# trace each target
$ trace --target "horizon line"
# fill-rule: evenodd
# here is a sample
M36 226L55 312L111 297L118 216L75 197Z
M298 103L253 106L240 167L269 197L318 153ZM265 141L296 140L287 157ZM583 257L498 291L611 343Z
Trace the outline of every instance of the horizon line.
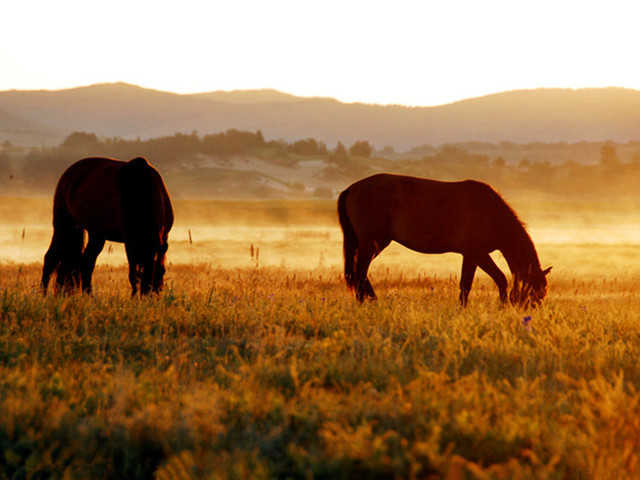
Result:
M329 100L348 105L357 105L387 107L398 107L411 109L416 108L434 108L451 105L471 100L479 99L504 94L522 92L547 91L551 90L564 91L615 90L640 91L634 88L613 85L601 87L551 87L545 86L529 88L519 88L496 91L480 95L462 98L444 103L429 105L394 103L382 103L358 101L344 101L335 97L319 95L306 96L283 91L273 87L253 88L222 89L192 92L180 92L152 87L148 87L124 81L106 81L69 87L53 88L11 88L0 91L0 93L17 92L47 92L51 93L78 90L106 86L125 86L147 91L186 97L216 94L227 94L253 92L270 92L289 97L293 100Z

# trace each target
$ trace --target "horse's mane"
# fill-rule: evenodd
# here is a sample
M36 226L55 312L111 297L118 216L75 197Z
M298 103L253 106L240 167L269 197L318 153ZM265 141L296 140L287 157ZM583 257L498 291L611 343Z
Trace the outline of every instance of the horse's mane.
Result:
M506 201L501 194L491 187L487 185L492 193L491 197L496 201L494 207L500 214L500 220L506 223L503 225L505 238L509 241L514 242L520 253L528 257L525 260L531 263L539 264L539 262L536 249L528 232L526 224L519 217L515 211Z
M520 219L520 218L513 208L509 205L502 195L497 191L492 188L491 189L499 201L499 208L503 209L505 217L515 226L521 227L526 232L527 228L526 223Z

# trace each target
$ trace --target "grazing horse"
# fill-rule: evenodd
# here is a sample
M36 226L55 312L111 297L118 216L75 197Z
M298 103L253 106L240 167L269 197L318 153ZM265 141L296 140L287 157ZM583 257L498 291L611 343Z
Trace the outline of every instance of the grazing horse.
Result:
M515 213L499 194L488 185L477 181L445 182L392 174L377 174L356 182L340 194L338 201L338 214L344 237L344 273L348 287L355 290L356 298L361 302L368 297L375 300L376 296L367 275L371 261L393 240L417 252L432 254L454 252L462 254L463 258L459 298L462 305L466 305L477 266L486 272L497 285L501 302L507 301L507 279L488 254L496 250L501 251L514 277L514 285L509 297L513 304L538 306L546 294L547 288L546 276L552 268L542 271L533 242Z
M165 270L165 255L168 248L167 238L174 221L171 201L165 185L158 171L144 158L139 157L127 162L106 158L87 158L74 163L62 174L55 191L53 210L53 235L51 244L45 256L42 279L42 288L45 293L51 274L57 270L57 287L63 289L70 289L81 284L84 292L91 293L91 279L97 257L102 250L106 240L124 243L129 266L129 278L134 296L139 284L141 295L162 290ZM88 245L84 245L84 231L88 232Z

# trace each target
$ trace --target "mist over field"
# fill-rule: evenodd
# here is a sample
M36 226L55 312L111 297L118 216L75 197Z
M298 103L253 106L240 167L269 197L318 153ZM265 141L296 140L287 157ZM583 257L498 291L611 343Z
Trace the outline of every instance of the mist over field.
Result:
M584 275L596 277L635 274L634 264L626 259L640 243L640 144L630 132L636 121L633 112L638 92L623 89L539 90L512 92L463 101L433 110L341 104L327 99L304 99L273 91L218 92L184 96L142 89L131 85L115 84L52 92L0 92L0 108L30 120L22 123L8 119L0 130L0 186L4 195L0 210L0 260L20 265L41 262L51 236L51 200L58 177L72 163L87 156L106 156L126 160L143 154L161 172L176 206L176 222L170 236L169 262L176 264L205 263L230 268L255 265L294 268L341 268L341 233L337 223L335 199L339 193L356 180L382 171L452 181L471 178L489 183L515 208L539 249L542 262L555 265L554 275ZM388 118L379 124L394 127L396 133L418 125L421 132L412 145L396 140L387 145L379 130L353 132L365 124L351 122L341 127L342 137L332 137L316 123L311 134L292 128L280 138L266 135L270 123L253 116L255 131L235 128L248 125L229 109L246 108L257 115L256 107L270 112L271 118L310 118L304 109L343 120L341 107L361 112L362 118ZM456 255L421 256L393 244L373 265L373 270L401 266L413 275L432 273L457 278L460 260ZM158 116L169 107L183 113L166 120L166 136L130 139L136 130L110 130L115 124L134 129L146 116ZM210 132L223 124L211 121L202 131L178 132L195 112L216 114L223 104L232 129ZM71 128L80 124L90 131L62 131L59 142L44 147L46 129L36 123L46 118L56 119ZM126 262L122 245L107 243L97 265L120 266ZM41 139L39 147L11 142L13 132L18 131ZM132 124L121 123L124 113L135 107L138 117ZM562 111L561 128L548 120ZM437 111L437 127L423 121ZM487 128L464 130L467 121ZM530 133L529 142L512 141L525 138L513 132ZM429 143L428 139L439 141L455 139L454 143ZM261 253L258 259L249 254L252 248ZM505 270L504 260L496 253L496 259ZM104 117L96 113L101 110L112 112ZM445 136L430 137L432 130ZM581 120L567 120L571 114Z
M176 221L169 238L170 247L167 257L169 264L207 264L225 268L263 266L273 266L312 271L316 267L340 270L342 266L342 234L337 221L335 200L270 200L260 201L174 200ZM615 198L570 200L559 198L532 198L527 193L504 195L524 222L537 248L543 265L554 265L554 277L584 276L588 278L631 277L640 273L640 264L630 260L640 255L640 200L632 198ZM42 198L16 199L4 197L0 203L0 262L19 264L41 263L50 241L52 232L51 219L52 200ZM462 258L458 254L422 255L393 243L372 264L373 277L389 267L402 268L409 276L426 275L458 277ZM123 245L108 242L97 262L98 266L121 266L127 264ZM500 253L496 252L494 257L504 271L509 272ZM479 272L479 277L489 279Z

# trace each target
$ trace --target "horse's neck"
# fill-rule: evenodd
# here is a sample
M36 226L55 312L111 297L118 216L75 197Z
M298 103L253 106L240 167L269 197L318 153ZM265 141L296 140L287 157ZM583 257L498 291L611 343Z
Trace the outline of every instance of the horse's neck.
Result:
M512 273L521 279L530 276L534 269L539 268L539 260L533 242L524 228L521 225L518 229L514 229L510 235L506 235L503 247L500 249Z

